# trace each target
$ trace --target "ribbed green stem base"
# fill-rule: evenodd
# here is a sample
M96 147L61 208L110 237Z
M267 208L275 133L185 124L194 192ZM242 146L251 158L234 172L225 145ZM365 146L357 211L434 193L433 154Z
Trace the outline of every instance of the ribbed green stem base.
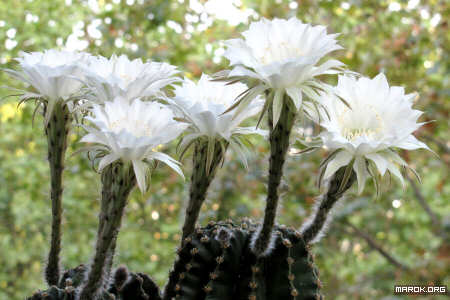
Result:
M273 128L272 107L269 105L268 118L268 123L270 130L270 155L269 168L268 189L264 219L262 226L252 244L252 250L257 256L264 255L268 249L272 238L272 232L275 222L279 197L278 190L282 176L283 168L287 151L288 151L290 134L296 118L296 110L290 98L286 95L284 95L282 111L278 123Z
M122 217L124 213L128 195L137 182L131 165L118 162L110 165L105 168L102 173L102 189L101 212L99 216L99 229L96 246L96 251L87 279L86 283L82 289L79 300L89 300L98 299L102 293L105 282L105 272L108 264L108 256L111 260L114 253L110 253L112 245L117 237L121 224Z
M51 235L51 241L45 273L45 279L49 286L57 285L59 281L60 271L60 267L59 263L60 259L61 244L62 228L61 230L63 208L62 207L62 194L63 190L62 183L62 178L64 167L65 154L67 146L67 141L71 122L71 118L68 106L61 102L57 102L45 130L48 146L48 158L50 169L51 183L52 220Z
M212 222L205 227L196 229L194 233L188 237L188 242L178 250L178 256L169 277L169 289L166 289L162 299L167 300L179 299L188 300L307 300L321 299L320 290L321 284L309 249L298 232L285 226L274 226L275 238L273 244L273 251L266 256L258 258L250 249L249 245L256 230L259 225L248 221L244 221L240 224L229 222Z

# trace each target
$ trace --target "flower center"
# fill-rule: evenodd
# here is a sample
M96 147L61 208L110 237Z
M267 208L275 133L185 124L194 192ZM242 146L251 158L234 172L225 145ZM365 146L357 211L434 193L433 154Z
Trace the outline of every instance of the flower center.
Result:
M358 138L364 136L368 138L373 139L377 133L376 130L375 130L368 128L360 128L352 129L344 128L343 131L343 136L348 140L353 141Z
M300 48L294 47L290 43L286 42L282 42L277 45L271 45L265 48L260 59L261 63L265 65L275 62L283 61L287 59L299 57L305 54Z
M125 73L120 73L119 76L121 78L125 80L125 81L129 81L131 78L132 77Z
M384 122L377 110L372 106L364 103L362 106L354 105L351 110L345 106L344 110L338 115L338 122L340 126L342 136L349 141L354 141L360 138L365 138L369 140L376 140L380 139L380 135L383 133L385 126Z
M121 119L118 119L109 123L109 128L112 132L117 133L125 129L126 131L130 133L136 137L147 137L152 136L153 132L152 128L147 124L138 120L130 120L130 119L126 117L122 117Z

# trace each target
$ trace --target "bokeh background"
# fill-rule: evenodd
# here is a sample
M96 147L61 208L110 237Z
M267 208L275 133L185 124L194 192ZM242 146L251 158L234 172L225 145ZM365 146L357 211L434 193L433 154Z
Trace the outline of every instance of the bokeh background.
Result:
M353 70L372 76L383 70L392 84L405 86L408 92L419 91L416 108L426 112L421 120L432 121L417 132L417 136L428 144L437 155L422 150L403 154L404 158L422 174L423 184L408 180L405 190L397 182L386 179L381 197L376 199L372 184L359 197L352 191L336 212L334 221L326 237L314 247L323 285L323 292L328 299L407 299L393 295L394 284L450 284L450 248L448 236L450 226L449 137L449 46L449 2L444 0L376 1L349 0L345 1L229 0L154 0L150 1L138 0L1 0L0 5L0 68L14 68L18 51L40 51L50 48L65 48L109 56L113 53L169 62L180 67L186 77L198 78L202 72L211 73L227 67L222 40L239 36L251 21L266 18L296 16L305 22L328 25L329 31L342 33L340 40L345 49L333 54ZM20 300L44 285L42 274L50 230L49 174L46 159L46 147L40 115L32 127L32 103L17 108L17 99L13 97L0 102L0 299ZM135 191L132 195L119 239L119 250L116 262L127 264L131 269L151 274L161 285L165 282L180 236L180 223L189 185L167 168L160 167L152 178L150 193L143 195ZM238 163L232 152L228 154L225 165L218 173L201 216L202 224L210 220L247 217L260 219L264 207L265 177L267 170L267 141L255 139L248 172ZM66 267L73 267L82 262L88 262L92 254L96 230L99 192L99 178L84 155L69 156L65 173L63 263ZM319 152L309 155L288 157L286 169L283 201L278 221L298 228L308 215L315 198L320 193L315 184L319 162L327 153ZM299 123L299 134L310 134L318 129L302 119ZM79 147L79 130L73 130L69 155ZM0 85L19 86L4 74L0 73ZM185 159L184 168L188 178L190 173L190 159ZM1 87L0 96L4 97L11 92ZM176 156L174 147L169 147L168 152ZM440 299L432 296L414 299Z

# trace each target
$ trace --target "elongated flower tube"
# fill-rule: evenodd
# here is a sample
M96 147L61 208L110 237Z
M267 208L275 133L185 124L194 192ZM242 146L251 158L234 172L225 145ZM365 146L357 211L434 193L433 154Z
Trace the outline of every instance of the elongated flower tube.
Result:
M321 178L328 179L341 167L352 169L357 174L358 192L362 193L367 177L373 177L377 188L379 184L378 177L383 175L387 172L395 176L403 183L403 178L399 167L408 167L407 163L397 154L396 149L412 150L421 148L429 149L425 144L416 139L412 133L425 123L416 123L422 112L412 108L413 100L417 94L406 94L402 87L394 86L390 87L384 74L380 73L372 79L363 77L358 79L353 77L340 76L334 94L321 94L319 106L307 106L308 115L325 129L320 135L323 145L332 152L325 160L322 165ZM341 97L350 107L336 98Z
M354 171L345 167L342 167L327 180L327 185L326 192L317 199L314 205L312 215L305 221L300 230L303 239L306 244L315 243L319 241L324 235L329 223L331 222L331 213L334 206L341 198L347 190L349 190L356 180L356 175Z
M93 124L93 127L84 126L89 133L82 138L82 142L91 143L87 148L95 157L100 159L98 168L102 177L102 195L96 251L86 282L80 294L80 300L96 299L100 295L105 282L105 274L112 263L115 242L118 234L128 195L136 183L141 191L146 191L148 185L147 180L156 160L166 164L178 173L183 175L178 162L169 156L155 150L159 146L174 140L187 126L174 120L172 111L167 107L157 102L144 102L139 99L130 102L122 98L117 98L112 101L105 102L104 105L94 104L91 109L92 115L85 118Z
M101 56L91 57L85 65L86 79L86 83L90 92L89 100L98 103L109 101L117 97L121 97L129 101L139 98L158 97L165 94L161 91L165 87L181 79L175 76L178 72L175 66L166 63L154 62L150 61L144 62L140 59L131 60L125 55L118 56L113 55L110 59Z
M189 125L188 129L179 146L182 156L194 144L193 163L193 170L191 180L190 196L183 227L182 241L194 231L200 209L206 197L207 190L216 172L217 168L223 161L225 152L228 147L235 151L242 162L247 168L247 157L246 134L265 134L264 130L259 130L254 127L242 127L238 126L245 120L259 113L263 105L262 99L258 98L252 104L244 109L226 112L229 107L233 105L239 95L246 91L247 87L243 84L239 83L227 85L222 82L213 82L209 76L203 75L197 83L188 79L184 79L183 85L175 87L175 97L168 100L179 119Z
M258 125L267 110L269 123L271 150L269 173L268 193L263 224L251 245L254 252L258 255L267 254L275 221L279 197L278 190L282 175L285 158L289 145L289 137L298 112L302 105L304 95L311 101L317 101L317 91L328 89L327 85L321 83L316 77L323 74L335 74L343 71L343 63L336 60L330 60L318 65L319 60L329 53L336 50L341 49L336 40L337 34L327 34L326 27L306 24L294 17L287 20L281 19L275 19L271 21L265 19L251 24L248 30L242 33L244 39L234 39L225 42L227 47L225 57L229 59L232 70L218 75L218 80L224 80L232 82L243 81L248 83L249 88L240 98L236 105L238 109L242 109L251 104L255 96L265 91L266 97L265 105L259 119Z
M20 57L16 59L19 63L19 70L3 70L8 74L30 86L31 91L13 89L19 93L21 102L32 100L36 101L35 112L43 107L44 125L48 143L48 159L50 168L51 182L52 221L51 242L45 274L45 279L49 285L58 285L60 273L59 258L61 250L62 220L62 177L68 136L72 119L73 107L77 102L82 83L74 77L82 77L83 72L79 66L88 56L87 54L52 50L42 52L20 53Z

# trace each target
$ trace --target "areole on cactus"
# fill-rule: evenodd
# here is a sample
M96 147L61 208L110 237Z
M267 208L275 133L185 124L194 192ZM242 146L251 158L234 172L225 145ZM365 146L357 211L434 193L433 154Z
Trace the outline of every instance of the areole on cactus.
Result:
M305 24L295 18L287 20L278 19L255 22L242 34L244 38L227 41L227 56L233 69L212 76L204 75L196 82L178 77L176 67L163 63L129 60L126 56L94 57L85 53L68 53L52 50L41 53L24 54L18 59L22 71L6 70L10 75L32 86L33 91L22 91L21 101L34 99L43 112L51 176L52 234L46 277L48 288L31 296L29 300L117 300L184 299L188 300L267 299L322 299L317 269L312 258L311 245L319 241L330 220L332 208L357 181L360 192L369 175L378 183L378 178L388 172L402 178L398 166L408 167L396 152L396 148L411 150L428 147L411 134L423 124L415 122L422 112L412 109L412 95L405 95L403 88L389 86L383 73L370 80L345 69L341 62L332 59L318 64L330 52L340 49L335 34L327 34L325 27ZM116 245L129 194L137 186L143 194L149 190L152 173L157 172L158 162L162 162L183 176L182 164L164 152L171 142L179 138L180 161L192 147L192 166L190 188L177 256L164 288L160 289L147 274L130 272L124 265L113 270ZM87 133L81 140L100 176L102 187L96 244L92 261L60 274L60 250L62 207L62 175L69 132L73 119L84 118L80 125ZM247 168L246 155L251 144L246 136L253 133L267 137L261 121L266 116L270 146L266 206L263 220L256 222L249 220L212 222L202 227L197 222L210 185L222 164L226 163L226 152L234 152ZM323 195L317 198L314 210L299 230L276 223L280 198L279 189L291 142L291 132L296 129L299 117L307 117L321 126L320 141L310 149L328 148L331 152L319 167L319 183L323 183ZM324 83L316 77L341 73L336 88ZM253 122L252 127L242 127L242 122Z

